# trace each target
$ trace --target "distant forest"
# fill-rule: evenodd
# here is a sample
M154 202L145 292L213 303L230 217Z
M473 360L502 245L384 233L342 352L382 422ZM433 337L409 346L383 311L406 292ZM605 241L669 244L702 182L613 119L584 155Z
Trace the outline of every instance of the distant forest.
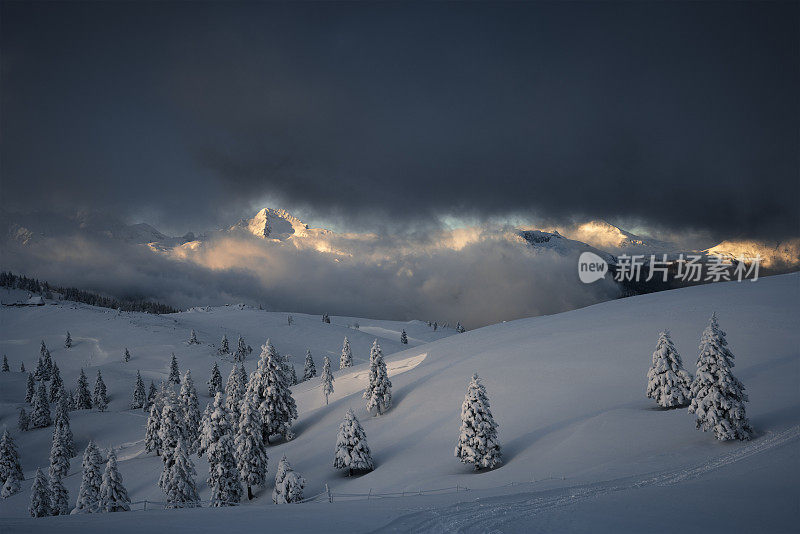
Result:
M44 298L53 299L53 293L59 293L62 299L105 308L118 309L124 311L141 312L155 314L175 313L181 311L162 303L139 298L115 298L103 296L96 293L82 290L72 287L64 287L54 286L46 282L41 282L37 279L30 278L14 274L10 272L0 272L0 287L4 287L24 290L34 293L41 294Z

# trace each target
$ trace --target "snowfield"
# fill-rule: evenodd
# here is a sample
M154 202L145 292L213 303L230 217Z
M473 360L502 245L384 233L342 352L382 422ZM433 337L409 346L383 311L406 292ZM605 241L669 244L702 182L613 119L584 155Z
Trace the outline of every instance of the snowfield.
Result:
M7 425L18 445L26 478L22 492L0 503L0 532L102 532L260 530L315 532L419 531L512 532L651 532L794 531L800 519L800 285L800 273L748 282L713 284L617 300L561 314L518 320L455 335L451 328L434 331L425 324L336 317L327 325L317 316L294 314L294 325L288 326L285 315L238 306L202 309L162 316L118 312L70 303L37 307L0 309L0 351L8 355L12 373L0 373L0 424ZM26 513L35 468L47 466L52 427L24 432L16 430L17 410L24 405L25 375L18 372L21 360L33 371L44 338L68 388L74 388L81 366L92 384L100 368L110 393L109 411L71 411L76 447L82 453L89 439L116 450L125 484L133 502L165 500L157 484L162 464L157 456L143 452L145 413L128 409L137 369L146 382L167 379L171 352L176 354L182 373L191 368L203 409L209 400L205 383L216 360L225 381L232 365L215 354L224 332L234 348L239 334L255 349L245 365L252 372L261 346L268 337L281 354L290 354L300 375L306 348L310 348L320 373L324 354L333 361L335 391L326 407L318 377L293 388L300 415L293 440L269 446L268 487L258 489L255 500L229 509L161 510L135 503L133 512L32 519ZM686 409L662 410L645 397L646 377L659 331L668 329L688 371L693 374L700 334L715 310L737 362L734 371L749 393L748 415L757 435L751 442L719 442L697 429ZM453 457L465 389L473 371L482 377L498 424L504 466L477 474ZM332 468L337 428L348 408L353 408L364 427L376 466L373 472L350 478ZM382 346L393 387L393 408L382 417L368 417L363 402L369 347L376 336ZM307 482L305 497L323 495L312 503L273 506L270 496L277 464L284 453ZM352 369L337 370L343 336L350 338L356 364ZM80 456L74 459L65 483L73 503L80 480ZM207 462L194 456L201 498L208 499ZM75 346L63 349L65 331L70 330ZM196 330L200 345L187 345L191 328ZM400 330L407 330L410 345L399 344ZM130 363L121 360L125 346L133 354ZM334 495L332 505L324 495L326 483Z

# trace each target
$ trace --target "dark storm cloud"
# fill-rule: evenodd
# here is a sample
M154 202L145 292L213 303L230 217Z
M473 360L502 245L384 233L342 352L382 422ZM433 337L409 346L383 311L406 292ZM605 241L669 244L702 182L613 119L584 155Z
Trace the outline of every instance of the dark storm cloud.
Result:
M800 233L798 159L800 112L800 8L797 3L487 4L15 4L2 4L2 207L105 207L184 230L242 214L264 197L364 229L432 220L444 214L479 217L517 213L561 220L573 217L636 218L662 227L703 229L720 236L781 237Z

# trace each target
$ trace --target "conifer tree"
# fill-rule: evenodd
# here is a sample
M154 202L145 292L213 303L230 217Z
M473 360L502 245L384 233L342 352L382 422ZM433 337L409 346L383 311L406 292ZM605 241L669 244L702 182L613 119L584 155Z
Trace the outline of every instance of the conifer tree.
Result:
M39 357L35 370L33 374L34 377L37 382L40 381L45 380L44 376L45 372L44 367L44 362L42 357Z
M62 481L62 477L57 475L50 475L49 479L49 483L51 495L51 509L52 515L65 515L69 513L69 494Z
M3 354L2 372L10 372L10 368L8 362L7 356Z
M97 410L103 412L107 408L108 404L107 390L100 371L98 368L96 381L94 390L93 403Z
M63 439L64 435L56 425L54 429L50 454L49 478L51 498L51 510L53 515L66 514L69 508L67 491L63 485L62 479L67 476L70 464L69 457L69 453Z
M194 329L191 330L190 338L188 342L188 344L192 345L193 344L200 344L197 338L196 333Z
M0 439L0 479L4 484L2 497L5 498L20 491L20 484L24 479L23 473L19 458L19 454L16 445L7 429L4 429L3 435ZM5 486L8 486L7 490Z
M124 357L123 355L124 362L128 363L131 359L131 355L127 347L126 347L124 351Z
M696 414L696 426L704 431L713 430L716 438L721 441L737 439L746 441L752 437L753 430L746 416L745 403L749 400L743 384L733 375L734 357L728 346L725 333L718 325L716 314L712 314L709 324L702 334L696 374L691 386L692 399L688 410L690 414Z
M248 353L247 346L244 339L240 336L238 339L237 348L235 355L235 361L239 362L243 362L246 358Z
M43 363L42 374L42 380L50 380L51 376L53 363L52 361L50 352L43 341L42 341L40 350L42 358Z
M92 400L88 385L88 381L83 369L81 369L78 382L77 397L77 404L76 409L82 410L83 409L92 409Z
M215 397L213 408L208 418L204 423L198 454L205 455L209 463L209 476L206 482L211 490L211 506L227 506L237 503L241 500L242 488L234 454L234 440L233 431L224 407L222 396L219 392Z
M248 388L241 405L241 410L235 442L237 465L242 482L247 488L247 494L250 501L253 497L252 486L264 486L266 475L268 458L262 432L262 420L256 397Z
M10 477L5 482L0 489L0 498L5 499L15 494L20 492L21 488L21 481Z
M70 458L76 456L73 434L71 430L69 411L69 397L62 385L57 402L55 420L55 431L61 432L63 444Z
M26 389L26 396L25 400L28 404L32 403L34 398L36 389L34 376L29 372L27 376Z
M178 364L176 357L174 353L172 353L172 357L170 367L170 373L168 379L169 382L176 384L180 384L180 376Z
M82 477L75 508L75 512L86 513L97 512L100 498L100 489L102 482L102 472L103 460L101 455L99 449L94 442L90 440L83 454L82 467Z
M310 349L307 349L307 353L305 359L304 368L303 381L309 380L317 375L315 366Z
M36 473L31 491L31 495L30 504L28 509L31 517L44 517L53 515L51 504L52 496L48 481L40 467Z
M231 423L235 434L237 429L240 413L240 407L247 385L246 383L242 383L241 378L242 374L239 369L239 364L234 364L226 383L225 390L225 407L227 412L230 416Z
M291 429L292 420L297 419L298 415L296 405L283 373L280 358L268 339L263 348L257 368L251 376L249 388L255 393L258 402L262 418L263 435L265 442L269 445L270 435L279 434L289 441L293 436Z
M25 367L24 362L21 362L20 367L20 372L22 372L22 373L26 372L26 368Z
M137 374L136 381L134 389L132 401L130 405L130 409L143 409L147 401L146 398L146 392L144 383L142 379L139 371L137 369Z
M222 378L219 369L218 364L215 362L211 372L211 376L208 382L208 390L209 396L213 399L217 393L223 392L222 382Z
M272 495L273 502L276 504L282 504L300 502L303 498L303 489L306 482L304 478L294 471L285 454L279 463L277 470L274 489Z
M153 402L150 407L148 418L146 422L145 447L145 452L154 452L159 456L162 450L160 437L159 434L161 415L164 406L159 395L156 395Z
M196 471L183 440L179 440L176 446L169 452L170 460L165 465L160 481L160 485L166 496L166 508L192 508L200 506L200 500L196 485Z
M112 512L129 511L131 502L126 489L123 484L123 479L118 469L116 455L113 449L109 449L107 462L103 475L100 489L99 508L101 512Z
M401 344L408 344L408 339L406 331L403 329L401 333L400 340Z
M226 335L223 335L220 348L218 351L220 355L226 354L230 354L229 343Z
M457 332L460 333L464 333L466 330L460 322L457 322L456 329Z
M165 400L161 413L158 428L158 437L162 460L165 464L169 464L172 460L174 450L181 441L185 442L185 429L182 411L169 396ZM163 474L169 473L166 467Z
M149 412L149 410L156 398L158 394L157 388L152 380L151 381L148 390L147 398L147 402L144 408L144 410Z
M72 345L72 339L69 331L66 332L65 344L65 348L69 349Z
M196 389L194 385L190 370L187 370L183 379L179 397L179 401L182 409L185 441L185 447L189 454L196 450L199 438L201 415Z
M464 463L472 463L476 470L483 468L492 468L501 464L501 454L497 436L497 423L494 421L486 391L477 374L474 374L469 383L461 411L461 426L457 445L455 449L455 455Z
M340 361L340 369L344 369L353 365L353 358L350 343L346 335L344 338L341 356Z
M655 400L660 407L666 408L686 406L690 403L690 396L691 376L683 369L682 359L673 344L667 331L662 331L659 335L656 349L652 356L652 365L647 374L648 382L646 396Z
M74 390L70 390L68 394L68 402L69 400L68 408L69 406L69 411L73 411L77 409L77 392Z
M36 394L34 398L33 411L31 422L33 428L41 428L48 427L52 423L50 410L47 396L46 387L44 382L40 382Z
M60 371L57 364L53 364L52 374L51 376L52 378L50 387L49 402L54 403L57 401L60 393L60 390L64 387L62 379L60 375Z
M391 392L392 384L388 377L386 365L383 357L381 347L375 338L370 354L369 382L366 390L363 395L366 400L366 408L373 416L383 414L391 408L392 399Z
M334 464L335 469L347 469L350 477L354 471L373 470L374 466L370 449L367 443L365 431L356 417L352 409L348 409L344 419L340 425L337 437Z
M333 384L334 380L331 370L330 360L327 355L324 358L322 377L323 393L327 406L328 402L329 396L334 393L334 388Z
M20 408L18 419L18 429L21 431L27 431L30 426L30 419L27 413L24 408Z

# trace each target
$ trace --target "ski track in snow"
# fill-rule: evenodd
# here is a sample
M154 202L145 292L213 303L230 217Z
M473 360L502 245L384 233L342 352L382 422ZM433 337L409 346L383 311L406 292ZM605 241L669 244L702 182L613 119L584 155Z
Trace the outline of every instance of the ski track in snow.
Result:
M503 532L510 531L503 526L511 521L534 517L540 513L568 507L607 494L653 486L670 486L701 477L708 473L796 440L800 437L800 424L778 432L771 432L733 451L694 466L641 477L634 477L539 492L531 492L480 499L470 502L463 502L437 509L431 509L402 516L377 531L382 532L398 531L409 532Z
M75 336L72 341L90 341L94 346L94 350L90 354L89 358L86 362L86 367L90 367L108 359L109 357L108 353L100 347L100 341L98 338L88 337L83 337Z

